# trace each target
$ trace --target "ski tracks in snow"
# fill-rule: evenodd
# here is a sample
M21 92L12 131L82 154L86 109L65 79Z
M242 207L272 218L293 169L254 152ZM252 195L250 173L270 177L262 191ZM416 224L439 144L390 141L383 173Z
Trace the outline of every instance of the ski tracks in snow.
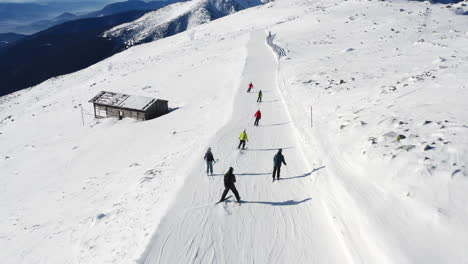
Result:
M338 243L332 220L324 207L319 194L313 192L315 170L311 171L305 160L286 109L277 87L277 61L267 45L265 31L252 32L247 47L248 54L240 87L234 99L234 107L230 121L213 138L211 146L215 157L220 159L214 166L215 176L206 176L203 163L189 175L172 208L164 218L142 257L139 263L348 263L349 261ZM223 175L231 165L237 178L236 186L243 201L241 205L233 202L234 197L229 201L214 205L219 199L223 190ZM281 172L281 181L272 182L272 159L278 148L282 148L288 166L283 166ZM242 129L246 129L249 137L248 149L243 151L237 150L238 138ZM258 127L253 127L253 115L259 108L262 112L262 118ZM260 89L266 92L263 103L256 103L257 94ZM249 82L253 82L254 88L251 93L246 93L246 87Z

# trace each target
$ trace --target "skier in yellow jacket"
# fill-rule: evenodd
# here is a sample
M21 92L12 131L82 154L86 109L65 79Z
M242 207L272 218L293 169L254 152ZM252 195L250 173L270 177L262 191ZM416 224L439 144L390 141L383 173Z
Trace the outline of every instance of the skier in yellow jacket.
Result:
M238 150L241 146L242 144L242 149L246 148L245 147L245 144L247 140L248 142L248 138L245 128L242 133L241 131L240 137L239 135L240 142L238 146Z

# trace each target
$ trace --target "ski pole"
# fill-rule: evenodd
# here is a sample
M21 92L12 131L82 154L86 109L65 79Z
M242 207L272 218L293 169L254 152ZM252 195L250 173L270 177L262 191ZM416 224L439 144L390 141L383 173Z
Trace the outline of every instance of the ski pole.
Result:
M249 121L250 124L254 119L254 117L251 117L251 119Z

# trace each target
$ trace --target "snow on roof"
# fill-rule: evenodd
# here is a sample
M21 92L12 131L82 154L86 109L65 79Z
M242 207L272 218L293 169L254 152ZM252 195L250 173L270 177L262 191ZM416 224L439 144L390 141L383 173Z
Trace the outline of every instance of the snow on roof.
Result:
M145 110L156 101L156 99L147 97L117 93L111 92L103 91L99 93L99 94L89 101L97 104L116 107L120 108L124 108L138 110Z

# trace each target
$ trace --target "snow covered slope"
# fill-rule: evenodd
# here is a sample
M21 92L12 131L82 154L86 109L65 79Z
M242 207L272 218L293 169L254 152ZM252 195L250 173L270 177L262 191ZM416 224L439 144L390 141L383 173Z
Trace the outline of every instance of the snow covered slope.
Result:
M205 29L194 31L192 41L183 35L136 48L115 56L80 72L52 79L38 86L0 98L0 147L2 156L0 162L0 258L3 263L129 263L140 256L168 205L194 163L199 161L200 150L205 148L213 132L225 122L231 110L230 98L237 87L244 62L245 32L222 36L230 38L214 45L207 36L212 34ZM145 122L130 120L94 119L92 105L87 101L103 90L108 90L169 100L169 106L178 109L160 118ZM84 113L84 127L81 118L81 105ZM213 34L213 38L220 39L221 35Z
M131 46L164 38L184 31L195 26L207 23L210 21L229 15L243 9L259 5L267 0L194 0L190 1L177 3L147 14L136 21L120 25L104 33L103 36L107 38L118 38L128 46Z
M143 256L142 263L310 263L313 259L323 263L347 263L347 256L340 243L336 243L339 239L326 212L320 196L315 195L309 180L326 167L319 165L310 170L294 133L294 129L277 88L276 77L277 64L274 55L265 42L266 32L262 31L252 32L247 48L247 57L242 78L242 85L254 80L257 88L262 88L266 99L261 103L256 103L257 93L246 94L244 89L239 89L234 99L234 110L229 122L211 139L214 153L219 160L216 164L217 175L207 177L204 173L204 164L200 163L188 177L176 202L159 227L148 250ZM241 207L229 201L215 206L212 202L220 199L223 188L223 174L228 166L234 166L237 177L237 187L243 200ZM271 173L272 159L278 148L283 148L287 166L283 166L281 180L272 183ZM238 141L233 140L240 134L242 127L246 127L249 138L246 150L236 150ZM253 115L257 109L261 109L263 116L258 127L252 127Z
M428 3L380 2L351 1L335 6L317 6L307 15L277 26L277 41L288 51L288 57L281 61L279 80L292 117L302 135L301 139L309 156L327 165L327 173L320 181L323 191L329 194L327 203L355 259L367 263L463 263L468 261L464 248L468 243L468 207L466 203L468 186L468 84L468 21L465 16L457 16L443 5L432 5ZM313 129L310 128L310 107L313 111Z
M401 1L276 0L190 29L172 37L137 46L79 72L55 78L35 87L0 98L0 258L3 263L406 263L467 263L468 209L466 203L468 188L468 112L467 101L468 21L443 5ZM94 120L88 100L102 90L167 99L174 111L160 118L144 122L109 119ZM231 202L214 206L222 191L222 175L230 165L234 167L243 204L239 206ZM288 165L282 169L283 181L271 183L272 157L277 147L283 147ZM213 178L205 176L202 156L209 145L218 161ZM264 39L270 31L275 45L285 53L276 62ZM248 150L241 153L236 148L238 134L245 128L249 134ZM264 92L263 103L257 105L255 94L245 94L249 81ZM263 111L262 127L252 127L253 112L259 108Z

